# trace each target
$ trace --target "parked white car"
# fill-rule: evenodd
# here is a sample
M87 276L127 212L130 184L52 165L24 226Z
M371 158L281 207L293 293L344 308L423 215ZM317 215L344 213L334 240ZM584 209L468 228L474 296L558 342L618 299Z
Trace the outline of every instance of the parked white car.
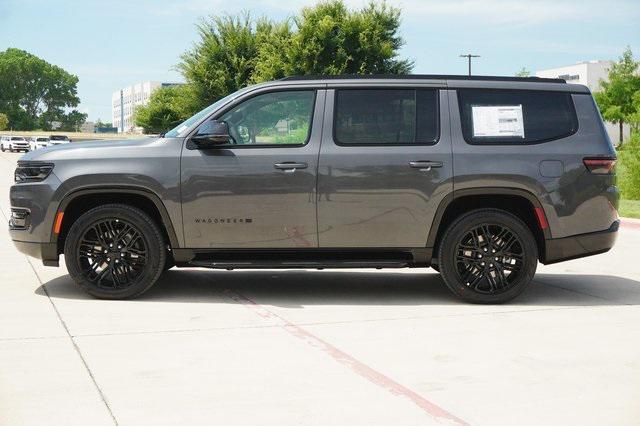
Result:
M51 135L49 138L49 143L52 147L52 145L57 145L69 143L71 142L69 138L65 135Z
M9 150L10 152L21 151L27 152L31 149L29 143L23 136L3 136L0 140L0 148L2 152Z
M30 146L30 148L32 151L37 149L44 148L49 146L49 137L43 136L35 136L30 138L29 142Z

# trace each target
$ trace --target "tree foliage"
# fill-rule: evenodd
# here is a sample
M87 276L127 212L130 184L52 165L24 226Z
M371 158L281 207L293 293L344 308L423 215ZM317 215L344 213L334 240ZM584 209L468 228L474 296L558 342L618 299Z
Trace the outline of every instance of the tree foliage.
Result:
M400 17L400 10L389 6L384 3L371 3L361 10L349 11L341 0L334 0L320 3L313 7L303 8L300 14L292 19L292 27L288 21L271 27L271 31L267 33L264 42L259 44L259 54L253 81L270 80L290 75L391 74L407 74L413 69L413 61L398 58L398 52L404 43L399 35Z
M254 71L258 49L257 44L258 39L264 39L259 33L270 30L271 24L266 21L260 21L255 25L248 14L244 14L238 17L229 16L219 17L215 16L197 26L200 40L191 50L182 55L182 62L178 64L178 69L192 87L193 93L200 102L201 106L208 105L225 96L247 85Z
M5 130L7 129L9 124L9 120L7 115L3 113L0 113L0 131Z
M85 120L87 116L74 110L69 113L65 111L78 105L79 101L77 90L78 77L27 52L19 49L10 48L0 54L0 111L8 116L11 127L18 130L29 130L39 127L45 129L50 128L51 122L58 121L73 127Z
M531 72L527 69L528 68L522 67L519 71L515 73L515 76L518 77L529 77L531 76Z
M176 126L191 116L197 107L194 106L195 98L193 91L193 87L189 85L162 87L153 92L147 105L138 107L135 112L135 121L136 125L142 127L146 133L161 133Z
M631 49L627 48L618 62L614 63L609 71L608 77L608 81L600 81L602 90L594 95L602 115L605 120L611 122L619 123L620 133L619 145L623 143L623 124L634 121L634 115L640 110L634 102L634 96L640 89L640 78L637 74L639 63L635 61Z
M255 20L247 13L236 16L213 16L201 22L197 27L199 39L192 48L183 54L177 68L187 81L184 89L164 91L152 99L148 107L140 108L135 122L147 132L166 131L174 123L223 97L248 85L292 75L383 74L408 74L414 66L411 60L398 58L398 53L404 42L399 34L400 10L382 3L371 3L360 10L348 10L342 0L329 0L304 8L296 16L277 22L263 18Z

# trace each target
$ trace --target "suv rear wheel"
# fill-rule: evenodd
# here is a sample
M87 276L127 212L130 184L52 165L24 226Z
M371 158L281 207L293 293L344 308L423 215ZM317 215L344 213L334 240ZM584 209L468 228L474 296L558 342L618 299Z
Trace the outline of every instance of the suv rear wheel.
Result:
M94 297L105 299L119 299L132 298L140 295L151 287L156 282L163 270L166 260L166 250L161 231L158 226L149 216L139 209L120 204L110 204L91 209L78 218L70 229L66 239L64 252L66 265L70 275L81 288Z
M438 258L440 271L446 285L455 294L466 301L474 303L502 303L510 300L522 293L534 276L537 265L537 247L535 239L527 225L515 216L505 211L494 209L480 209L465 214L452 223L447 229L442 239L438 252Z

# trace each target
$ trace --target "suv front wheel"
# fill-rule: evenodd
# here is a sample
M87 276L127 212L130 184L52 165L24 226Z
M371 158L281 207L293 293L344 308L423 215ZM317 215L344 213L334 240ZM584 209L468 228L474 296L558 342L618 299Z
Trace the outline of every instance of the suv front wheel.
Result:
M446 230L439 247L438 257L440 272L447 287L455 294L466 301L474 303L501 303L509 301L522 293L535 274L538 259L536 241L527 225L517 217L505 211L494 209L479 209L465 214L452 223Z
M71 227L65 241L65 261L69 274L80 287L94 297L105 299L124 299L138 296L147 290L156 282L163 270L166 260L166 250L162 233L157 224L144 212L131 206L119 204L110 204L91 209L78 218Z

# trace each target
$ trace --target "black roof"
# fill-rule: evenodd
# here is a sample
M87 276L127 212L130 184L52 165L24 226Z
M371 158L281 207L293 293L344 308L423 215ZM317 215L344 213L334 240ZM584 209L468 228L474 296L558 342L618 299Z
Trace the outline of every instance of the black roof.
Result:
M381 75L369 74L365 75L345 74L343 75L329 75L325 76L317 75L291 76L283 78L280 81L313 80L331 80L354 79L382 79L405 80L427 79L436 80L461 80L484 81L505 81L551 83L566 83L566 80L557 78L523 77L501 76L485 76L475 75L471 76L463 75L449 75L427 74L386 75Z

